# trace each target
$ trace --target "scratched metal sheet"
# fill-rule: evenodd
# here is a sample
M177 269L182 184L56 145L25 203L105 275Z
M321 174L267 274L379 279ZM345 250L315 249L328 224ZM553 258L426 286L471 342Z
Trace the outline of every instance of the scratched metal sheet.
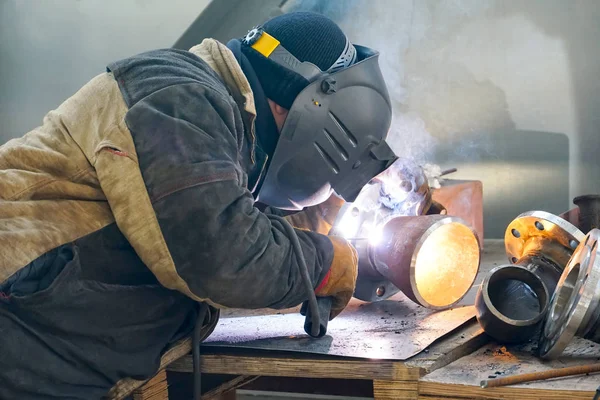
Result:
M376 359L405 360L419 353L437 339L459 327L475 315L474 307L468 306L437 312L418 306L400 292L388 300L374 303L368 303L353 299L345 311L329 323L327 335L319 339L310 338L303 330L304 318L298 313L298 309L288 310L281 312L260 310L256 311L226 310L212 335L204 342L202 346L232 348L230 347L319 354Z

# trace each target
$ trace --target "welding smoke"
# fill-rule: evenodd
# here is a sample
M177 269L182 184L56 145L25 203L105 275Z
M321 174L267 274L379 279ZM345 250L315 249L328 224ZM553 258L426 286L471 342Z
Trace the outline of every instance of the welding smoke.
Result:
M361 0L338 0L334 1L312 0L288 0L282 8L284 12L309 11L320 13L334 20L348 36L351 42L367 46L380 51L379 64L387 86L393 110L392 122L387 139L390 146L399 158L393 165L366 186L353 204L363 212L369 214L371 225L375 226L392 217L403 215L419 215L428 199L430 181L437 187L437 179L428 175L439 175L440 168L432 164L438 142L428 131L425 122L418 113L409 111L409 102L407 86L411 78L405 75L406 56L411 46L411 39L421 37L419 17L415 12L415 2L411 0L379 0L374 4ZM394 12L382 13L383 8Z
M387 139L391 148L406 164L399 169L412 168L414 164L422 165L433 161L434 152L438 142L427 130L424 120L416 113L408 111L409 101L406 86L408 78L405 74L405 58L411 43L411 36L420 34L405 28L413 26L414 0L379 0L373 4L363 0L338 0L334 1L312 0L288 0L283 8L284 12L301 11L310 11L320 13L334 20L348 36L353 43L368 46L380 52L379 64L386 83L392 104L393 116L391 127ZM394 10L394 12L382 13L382 9Z
M428 182L423 169L416 163L405 160L399 160L389 168L366 185L352 204L341 218L335 229L340 234L349 238L363 237L375 238L379 232L378 228L396 216L416 216L421 215L424 207L430 199Z
M381 183L380 187L379 200L380 205L390 210L393 215L420 215L419 205L423 203L425 199L428 182L422 168L417 164L411 160L406 160L400 159L377 178Z

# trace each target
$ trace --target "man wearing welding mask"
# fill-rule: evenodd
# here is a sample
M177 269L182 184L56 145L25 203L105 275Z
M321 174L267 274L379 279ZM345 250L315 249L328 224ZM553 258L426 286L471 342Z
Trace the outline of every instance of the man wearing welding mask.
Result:
M318 297L333 297L332 319L344 309L353 294L357 273L357 253L344 239L326 236L342 200L352 201L368 181L388 167L396 157L384 141L391 121L390 103L374 50L352 44L331 20L314 13L293 13L277 17L226 45L209 38L188 51L169 49L149 52L113 63L44 119L43 125L0 148L0 398L38 399L55 398L100 398L123 377L146 379L157 371L161 355L168 346L192 331L197 314L203 326L202 339L212 333L221 307L250 308L289 308L308 300L297 251L304 256L311 287ZM290 215L288 219L297 229L291 234L274 213ZM300 247L293 248L293 235Z

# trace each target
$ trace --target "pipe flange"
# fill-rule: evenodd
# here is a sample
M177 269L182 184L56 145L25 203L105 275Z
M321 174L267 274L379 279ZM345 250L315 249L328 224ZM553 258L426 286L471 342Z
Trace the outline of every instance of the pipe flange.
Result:
M550 310L544 322L539 345L539 356L546 359L554 359L561 355L575 335L582 336L587 334L594 323L600 301L600 258L598 244L600 237L600 230L594 229L589 232L584 241L578 246L566 267L559 281L550 306Z
M533 337L540 326L548 310L549 298L548 291L542 279L537 275L525 267L514 265L504 265L493 268L484 279L478 291L475 303L477 320L487 334L502 343L516 343L523 342Z
M530 211L521 214L510 223L505 232L505 247L508 259L513 263L517 263L526 253L529 250L528 245L532 240L543 240L558 244L572 252L584 240L585 236L579 229L567 221L553 214L542 211ZM561 265L566 265L566 261Z

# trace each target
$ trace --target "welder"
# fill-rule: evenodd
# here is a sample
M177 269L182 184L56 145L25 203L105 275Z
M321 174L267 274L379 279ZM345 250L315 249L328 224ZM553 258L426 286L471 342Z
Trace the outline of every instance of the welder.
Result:
M122 378L146 379L158 371L161 356L168 346L191 333L197 316L201 315L203 339L213 331L221 308L289 308L308 300L297 255L283 223L275 214L285 215L294 226L315 295L334 298L330 318L336 318L352 297L357 275L357 254L349 243L327 233L342 201L352 201L366 183L389 166L396 157L385 141L391 118L390 102L374 49L352 44L335 23L319 14L301 12L278 16L225 45L209 38L187 51L168 49L147 52L112 63L57 108L46 115L41 126L0 148L0 399L101 398Z

